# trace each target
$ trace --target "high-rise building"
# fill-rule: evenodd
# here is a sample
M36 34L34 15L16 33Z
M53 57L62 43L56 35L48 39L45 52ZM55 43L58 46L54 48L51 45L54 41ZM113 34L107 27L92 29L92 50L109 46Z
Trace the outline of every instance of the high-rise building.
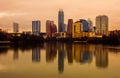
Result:
M92 32L93 30L93 23L91 19L90 18L87 20L88 24L89 32Z
M47 37L51 37L51 22L52 21L48 20L46 22L46 31Z
M89 31L88 22L86 20L82 19L80 19L80 21L83 25L83 32L88 32Z
M106 35L108 31L108 16L104 15L100 16L97 16L96 19L96 28L97 34L102 35L104 35L102 34Z
M32 34L35 35L39 36L40 31L40 27L41 23L38 19L37 21L32 21Z
M81 32L83 32L83 24L79 21L78 21L74 23L72 27L72 38L80 38L81 36Z
M55 24L54 25L54 21L47 20L46 23L46 31L47 37L48 37L50 38L54 36L55 32L57 32L57 28Z
M52 37L55 37L55 33L57 32L57 28L55 24L53 24L52 29Z
M65 31L64 27L65 29L64 24L64 14L63 10L59 10L58 15L58 32L64 32Z
M67 30L67 36L70 37L72 36L72 31L73 19L68 19L68 23Z
M14 22L13 25L13 32L15 33L19 32L19 24Z
M67 32L67 24L64 24L64 32Z

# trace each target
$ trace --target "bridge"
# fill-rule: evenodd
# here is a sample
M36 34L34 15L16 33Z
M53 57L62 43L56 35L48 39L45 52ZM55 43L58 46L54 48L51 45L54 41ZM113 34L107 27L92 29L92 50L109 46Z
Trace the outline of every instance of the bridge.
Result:
M12 42L9 41L0 41L0 44L8 44Z
M21 36L22 33L9 33L9 35L16 36Z

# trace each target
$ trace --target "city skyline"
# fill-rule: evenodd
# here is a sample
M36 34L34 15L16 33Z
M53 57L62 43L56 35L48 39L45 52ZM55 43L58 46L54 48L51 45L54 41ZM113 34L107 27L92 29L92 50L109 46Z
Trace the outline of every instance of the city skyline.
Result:
M112 0L108 1L108 0L105 1L101 0L96 0L98 1L93 0L89 2L87 1L89 0L83 0L85 1L79 0L70 0L72 1L66 0L59 0L61 1L55 0L41 0L43 1L35 0L36 1L32 0L31 1L27 0L22 1L16 0L8 1L10 0L6 0L4 1L0 1L0 6L1 4L0 11L0 28L5 30L12 31L12 25L14 21L18 22L20 27L20 31L30 31L32 30L31 25L32 27L31 22L33 20L40 20L42 24L41 25L41 31L44 32L45 32L46 28L45 24L46 20L50 20L48 19L55 21L55 23L57 26L58 28L58 17L57 19L59 9L62 8L64 12L65 18L65 24L67 24L68 20L69 19L73 19L74 22L80 19L86 19L91 18L92 22L93 20L93 25L95 25L95 20L96 16L101 15L107 15L109 18L109 30L113 30L120 29L120 20L119 16L120 10L119 0ZM84 4L85 3L87 4Z

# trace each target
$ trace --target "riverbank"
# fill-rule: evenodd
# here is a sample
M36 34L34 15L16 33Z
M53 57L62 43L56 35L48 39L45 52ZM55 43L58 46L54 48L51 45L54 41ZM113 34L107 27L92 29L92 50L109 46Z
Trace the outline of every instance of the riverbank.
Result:
M3 44L17 44L15 45L19 44L22 45L26 44L30 45L29 44L31 45L45 42L59 42L74 43L72 42L81 43L86 43L101 44L116 45L120 44L120 37L113 34L113 35L98 37L88 37L74 38L67 38L69 37L65 38L55 38L57 37L49 38L45 38L42 36L37 36L28 34L24 34L24 33L19 36L15 35L14 36L7 33L0 33L0 45Z
M70 38L65 38L55 39L57 38L51 39L50 39L37 38L36 40L36 38L30 39L22 39L18 37L19 38L13 38L12 40L8 41L0 41L0 45L7 44L12 45L10 44L17 45L32 45L46 42L52 42L56 43L57 42L72 43L82 43L80 44L84 43L87 44L85 43L92 44L99 44L114 45L119 45L120 44L120 40L119 39L115 39L111 38L113 39L109 38L94 38L96 37L92 38L84 38L82 39L78 38L74 39Z

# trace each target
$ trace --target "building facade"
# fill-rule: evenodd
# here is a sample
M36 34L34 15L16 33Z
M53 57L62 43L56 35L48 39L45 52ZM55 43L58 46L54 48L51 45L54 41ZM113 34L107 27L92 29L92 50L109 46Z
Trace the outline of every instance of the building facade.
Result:
M97 34L102 35L106 35L108 31L108 16L104 15L100 16L97 16L96 19L96 30Z
M80 19L80 21L83 25L83 32L88 32L89 30L88 22L86 20L82 19Z
M78 22L73 23L72 28L72 38L80 38L81 36L81 32L83 32L83 25L80 21L76 21Z
M64 32L67 32L67 24L64 24Z
M64 22L64 14L63 10L59 10L58 15L58 32L64 32L65 31Z
M19 24L14 22L13 25L13 31L14 33L18 33L19 31Z
M47 20L46 23L46 33L48 38L51 38L55 36L53 35L57 32L57 28L55 24L54 25L54 21Z
M68 19L68 23L67 30L67 35L68 37L72 37L72 31L73 19Z
M46 31L47 37L51 37L51 22L52 21L48 20L46 22Z
M39 36L41 23L38 19L37 21L32 21L32 34L35 35Z
M92 32L93 30L93 23L91 19L90 18L87 20L88 24L89 32Z

